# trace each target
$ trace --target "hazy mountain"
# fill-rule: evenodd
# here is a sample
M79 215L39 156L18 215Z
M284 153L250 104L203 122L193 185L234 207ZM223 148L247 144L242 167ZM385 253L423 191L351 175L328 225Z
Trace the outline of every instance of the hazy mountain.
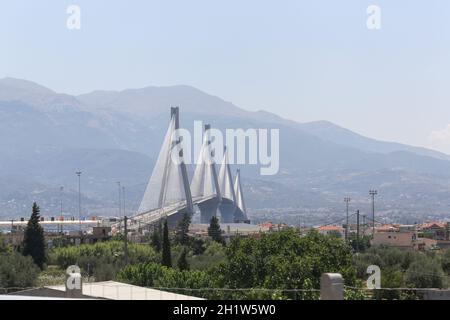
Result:
M0 201L6 210L0 216L22 215L33 199L42 203L44 213L53 214L58 207L61 185L65 186L63 196L67 212L76 213L77 180L74 172L82 169L83 203L87 212L98 214L117 214L117 180L127 187L127 207L131 211L137 207L159 149L169 118L169 106L180 105L182 126L192 130L193 120L200 120L222 130L229 128L280 128L280 173L274 176L259 176L257 166L243 166L243 185L248 207L254 217L294 219L292 215L303 213L305 221L313 221L316 217L341 215L343 197L349 195L354 199L354 205L367 210L367 189L376 188L380 191L379 208L385 216L421 217L445 215L450 207L450 165L449 156L435 151L367 138L328 122L297 123L264 111L249 112L221 99L188 86L150 87L120 91L96 91L76 97L55 92L32 82L8 78L0 80L0 146L2 153L0 160Z
M314 122L306 123L301 124L301 128L305 131L322 139L342 145L357 148L361 150L380 153L388 153L398 151L406 151L422 155L433 157L440 159L450 160L450 156L446 154L436 151L420 147L415 147L393 142L389 142L381 141L365 137L361 135L327 121L318 121Z
M12 78L4 78L0 80L0 101L9 102L15 102L15 101L31 105L41 111L47 111L51 112L53 111L76 110L80 105L77 99L67 94L59 94L47 88L30 81Z

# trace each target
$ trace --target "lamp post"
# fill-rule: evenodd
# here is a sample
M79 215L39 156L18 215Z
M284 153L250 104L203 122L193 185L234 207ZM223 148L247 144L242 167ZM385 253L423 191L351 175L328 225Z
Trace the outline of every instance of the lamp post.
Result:
M119 213L119 217L122 217L122 208L121 193L122 193L121 182L119 181L117 182L118 188L118 205Z
M375 230L375 205L374 203L375 195L377 195L377 190L369 190L369 194L372 198L372 220L373 226L372 235L374 238Z
M79 222L79 227L80 237L82 232L81 227L81 176L82 172L81 171L77 171L76 174L78 177L78 204L79 210L78 214Z
M63 193L64 187L62 186L60 186L60 218L59 220L61 221L63 214ZM61 229L60 233L62 234L63 230L62 229L62 225L57 225L59 230L60 227Z
M351 199L349 197L345 197L344 200L346 204L346 224L345 233L345 237L346 243L348 240L348 233L349 217L349 203Z

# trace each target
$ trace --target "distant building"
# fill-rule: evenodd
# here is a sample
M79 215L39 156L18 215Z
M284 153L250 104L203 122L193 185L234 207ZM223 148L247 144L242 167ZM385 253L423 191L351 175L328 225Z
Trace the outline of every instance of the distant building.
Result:
M375 228L375 232L396 232L400 231L399 225L389 224L386 224L379 226ZM370 231L370 235L372 233L371 229Z
M331 225L327 225L329 226L321 226L316 228L319 234L331 236L344 237L345 231L345 230L343 227Z
M448 223L436 222L429 222L422 224L418 225L418 229L421 233L423 237L438 240L450 240L449 237L449 227Z
M397 248L400 249L404 249L421 250L419 251L434 249L437 245L437 240L424 238L418 238L418 231L391 231L387 232L376 232L370 244L374 246L379 245Z

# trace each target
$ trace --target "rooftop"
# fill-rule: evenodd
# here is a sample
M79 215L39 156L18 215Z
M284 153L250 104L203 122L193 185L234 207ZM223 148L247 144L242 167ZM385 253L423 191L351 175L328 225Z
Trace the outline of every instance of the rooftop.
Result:
M82 288L83 295L98 298L116 300L203 300L202 298L159 290L142 287L113 281L103 281L105 282L83 283ZM49 289L64 291L66 290L64 285L60 285L56 286L48 286Z

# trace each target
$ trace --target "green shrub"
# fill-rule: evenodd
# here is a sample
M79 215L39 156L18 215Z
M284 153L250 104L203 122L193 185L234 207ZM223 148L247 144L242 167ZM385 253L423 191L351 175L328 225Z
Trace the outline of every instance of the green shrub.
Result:
M65 270L68 266L76 264L80 266L83 274L95 278L96 281L101 281L114 279L115 275L124 265L124 246L122 242L114 241L107 241L94 244L85 244L78 246L74 246L52 249L49 253L49 263L56 265ZM128 246L128 259L130 264L134 264L150 262L158 262L160 259L159 255L148 245L136 244L130 243Z
M18 253L12 253L8 254L2 253L4 254L0 254L0 288L22 288L33 287L39 274L40 270L38 266L34 264L33 259L29 256L25 257Z

